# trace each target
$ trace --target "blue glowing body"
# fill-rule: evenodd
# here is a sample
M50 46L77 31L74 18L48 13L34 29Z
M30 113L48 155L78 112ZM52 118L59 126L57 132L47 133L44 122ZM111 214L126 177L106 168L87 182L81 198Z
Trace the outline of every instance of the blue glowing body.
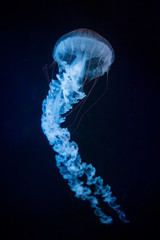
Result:
M95 40L96 33L89 30L79 30L77 36L75 31L58 41L54 49L53 56L59 67L59 74L56 75L57 79L52 79L47 97L43 102L42 124L41 125L44 133L47 137L50 144L55 152L57 153L56 158L56 164L60 171L60 172L64 179L68 180L68 184L77 198L81 198L83 200L87 200L91 203L91 207L95 209L94 212L99 217L101 222L107 224L112 222L112 217L103 213L99 205L97 195L101 196L104 202L108 203L109 206L117 212L121 220L125 222L128 222L123 211L119 210L119 205L115 203L116 198L112 196L111 187L108 185L103 185L103 179L99 176L95 176L96 170L92 165L81 161L80 155L78 152L78 145L73 141L71 141L71 137L67 128L61 128L61 123L65 121L65 117L63 115L72 109L72 105L82 100L86 96L83 90L83 80L87 71L86 69L87 61L93 60L92 65L96 62L96 57L101 63L101 67L97 67L97 72L94 71L93 67L90 68L87 79L91 79L94 77L102 75L108 70L113 60L113 52L110 45L107 41L101 46L103 50L100 56L98 55L100 50L96 49L96 51L93 50L100 39ZM86 175L87 179L85 184L81 179L82 175ZM89 44L89 38L98 42L94 42ZM91 185L95 186L94 193L91 189ZM67 60L71 58L73 54L74 56L72 60ZM108 51L108 57L106 57L107 53L103 51ZM91 63L87 65L90 67ZM97 34L98 37L101 36ZM66 52L67 56L65 56Z

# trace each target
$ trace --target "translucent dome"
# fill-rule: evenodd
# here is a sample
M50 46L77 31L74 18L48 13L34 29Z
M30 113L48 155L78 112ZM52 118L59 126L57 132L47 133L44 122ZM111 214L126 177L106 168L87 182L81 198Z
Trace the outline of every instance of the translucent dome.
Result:
M114 60L114 52L110 44L107 40L97 33L91 30L87 29L83 28L85 29L78 29L66 34L59 39L55 45L53 52L53 56L54 60L59 64L57 65L63 65L64 61L65 62L69 65L73 65L71 64L76 61L77 58L82 60L83 58L83 62L85 67L85 72L88 80L90 80L103 75L106 72L108 72L111 65Z

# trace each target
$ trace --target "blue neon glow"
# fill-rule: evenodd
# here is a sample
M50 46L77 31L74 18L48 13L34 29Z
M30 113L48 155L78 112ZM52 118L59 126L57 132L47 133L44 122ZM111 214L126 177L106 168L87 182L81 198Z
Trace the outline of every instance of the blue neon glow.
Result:
M77 103L81 100L85 98L86 95L83 90L83 85L84 81L93 79L100 76L109 71L109 69L114 59L114 53L112 48L108 41L106 40L98 34L90 30L84 29L79 29L63 36L56 44L53 53L54 60L58 63L59 73L56 75L57 79L52 79L47 97L43 102L42 108L43 112L41 122L42 129L54 151L57 153L56 157L56 164L63 178L67 180L71 190L74 192L76 197L90 202L95 214L99 217L101 222L107 224L112 223L112 217L103 213L99 205L97 195L101 196L104 202L108 203L108 205L118 213L120 219L124 222L128 222L123 211L119 209L120 206L115 202L116 198L112 196L111 187L103 184L103 180L100 176L96 176L96 170L92 165L81 161L81 157L78 152L78 145L73 141L71 141L70 133L67 128L61 128L61 123L65 121L64 114L72 109L72 105ZM86 175L87 181L84 183L81 179L82 175ZM95 185L95 191L91 190L91 185Z

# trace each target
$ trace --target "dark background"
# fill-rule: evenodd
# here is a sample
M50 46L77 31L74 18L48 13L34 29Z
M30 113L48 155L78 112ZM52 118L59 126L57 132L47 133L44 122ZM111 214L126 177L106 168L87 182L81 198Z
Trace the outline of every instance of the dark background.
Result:
M37 1L31 4L27 1L11 2L6 2L1 14L1 53L2 57L0 74L1 78L1 136L2 134L0 165L0 199L1 239L49 240L72 239L135 239L158 238L160 193L159 188L160 179L159 146L159 125L160 121L159 108L160 99L158 54L159 42L158 35L159 21L158 17L159 13L158 1L113 1L68 1L64 2L58 1ZM121 207L125 211L130 223L124 224L114 216L114 224L106 226L100 223L87 202L76 199L57 169L53 151L41 129L40 122L42 112L41 105L48 91L48 83L42 70L45 64L52 64L52 50L58 38L72 30L83 27L91 29L99 33L111 43L115 52L115 60L109 73L109 86L106 95L85 115L79 127L72 135L72 139L78 143L82 160L93 164L97 170L97 174L103 177L105 183L111 185L113 193ZM88 107L100 96L106 82L106 76L102 76L99 81L88 101Z

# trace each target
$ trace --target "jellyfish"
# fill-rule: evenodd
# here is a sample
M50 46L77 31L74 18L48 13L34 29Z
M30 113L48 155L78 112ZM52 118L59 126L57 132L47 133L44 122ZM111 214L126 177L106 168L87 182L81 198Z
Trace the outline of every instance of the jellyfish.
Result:
M126 217L124 211L120 210L120 205L116 203L116 197L112 196L111 188L108 184L104 185L103 180L100 176L96 176L96 168L90 163L82 162L78 146L75 142L71 140L71 134L67 127L61 127L62 123L65 122L66 116L73 109L73 105L84 101L89 96L84 93L84 85L91 81L96 82L98 78L108 72L114 60L114 52L109 42L97 33L88 29L77 29L61 37L55 45L53 52L53 59L58 65L58 72L55 79L52 79L49 85L49 89L48 94L42 105L42 110L41 127L49 142L55 152L56 165L59 169L60 173L68 182L69 187L74 193L76 197L90 202L91 206L94 210L95 215L99 217L101 223L107 224L112 223L113 217L105 213L100 205L99 197L118 214L119 218L124 222L128 222Z

